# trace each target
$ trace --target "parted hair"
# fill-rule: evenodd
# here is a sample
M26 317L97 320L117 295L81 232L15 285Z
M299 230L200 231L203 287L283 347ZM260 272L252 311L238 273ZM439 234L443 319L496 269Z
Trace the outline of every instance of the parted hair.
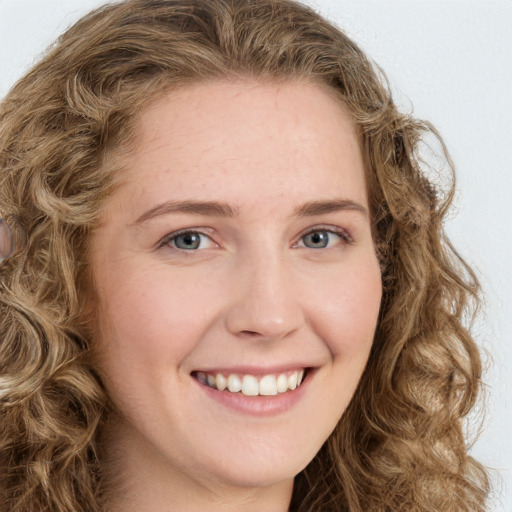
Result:
M383 300L371 355L354 397L331 436L305 470L296 477L290 510L305 512L484 511L489 485L485 469L469 455L463 429L465 417L475 404L481 387L481 360L467 325L478 299L479 287L474 274L452 247L443 230L443 221L453 198L453 164L435 127L397 110L384 75L346 35L307 6L288 0L128 0L98 8L66 31L26 75L11 90L0 105L0 217L16 219L25 234L26 247L0 265L0 503L3 512L97 512L105 510L105 489L99 437L111 407L90 353L94 345L84 322L88 277L88 240L99 221L103 200L112 193L123 170L113 155L128 150L135 134L137 114L168 90L207 80L306 81L326 86L342 102L355 120L365 165L374 239L382 274ZM425 149L434 145L439 148L435 159L425 159Z

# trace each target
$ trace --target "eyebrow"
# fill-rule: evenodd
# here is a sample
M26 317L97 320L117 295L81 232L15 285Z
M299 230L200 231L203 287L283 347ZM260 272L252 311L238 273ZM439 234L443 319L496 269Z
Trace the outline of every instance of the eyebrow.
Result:
M217 217L235 217L239 215L239 209L224 202L208 201L196 201L186 200L184 201L169 201L159 204L144 213L132 224L136 226L143 224L156 217L168 214L177 213L187 213L206 216ZM353 211L358 212L367 217L368 213L367 209L362 205L354 201L342 199L328 200L311 201L297 207L291 216L304 217L314 216L341 211Z
M236 217L239 213L238 209L226 203L209 201L168 201L158 205L142 214L134 223L134 225L140 225L158 216L174 213L188 213L205 216L226 217Z
M341 211L354 211L368 217L368 212L366 208L359 203L350 200L342 199L338 199L334 200L324 200L307 202L295 209L294 214L295 216L302 217L314 216Z

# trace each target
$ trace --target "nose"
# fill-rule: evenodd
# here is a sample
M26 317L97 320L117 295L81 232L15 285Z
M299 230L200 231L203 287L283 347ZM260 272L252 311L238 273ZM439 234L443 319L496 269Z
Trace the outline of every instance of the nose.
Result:
M257 261L253 261L234 272L231 278L234 299L231 303L225 317L226 328L231 333L239 338L267 340L274 340L283 338L298 330L304 322L304 317L291 270L284 260L279 258L260 257Z

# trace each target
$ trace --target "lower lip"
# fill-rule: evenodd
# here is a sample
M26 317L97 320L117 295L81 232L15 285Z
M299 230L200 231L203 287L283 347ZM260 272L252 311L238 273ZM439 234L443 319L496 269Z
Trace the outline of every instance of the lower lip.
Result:
M291 409L301 398L307 390L314 370L308 369L306 377L299 387L294 390L289 391L270 396L248 396L244 395L240 392L236 393L232 393L228 391L220 391L204 384L194 378L195 381L206 394L210 398L227 407L240 413L258 416L270 416L283 413Z

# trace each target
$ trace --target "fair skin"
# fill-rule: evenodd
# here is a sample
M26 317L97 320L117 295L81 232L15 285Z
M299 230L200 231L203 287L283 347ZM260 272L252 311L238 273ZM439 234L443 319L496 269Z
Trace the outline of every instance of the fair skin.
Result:
M371 233L364 169L356 132L347 112L320 86L304 83L257 83L249 80L236 82L210 82L187 86L160 97L140 116L135 144L123 164L122 185L105 202L102 225L92 236L91 269L99 304L96 334L99 364L110 395L119 412L106 433L106 461L119 489L110 506L113 511L287 511L295 475L307 465L332 432L351 399L369 355L381 300L381 279Z

